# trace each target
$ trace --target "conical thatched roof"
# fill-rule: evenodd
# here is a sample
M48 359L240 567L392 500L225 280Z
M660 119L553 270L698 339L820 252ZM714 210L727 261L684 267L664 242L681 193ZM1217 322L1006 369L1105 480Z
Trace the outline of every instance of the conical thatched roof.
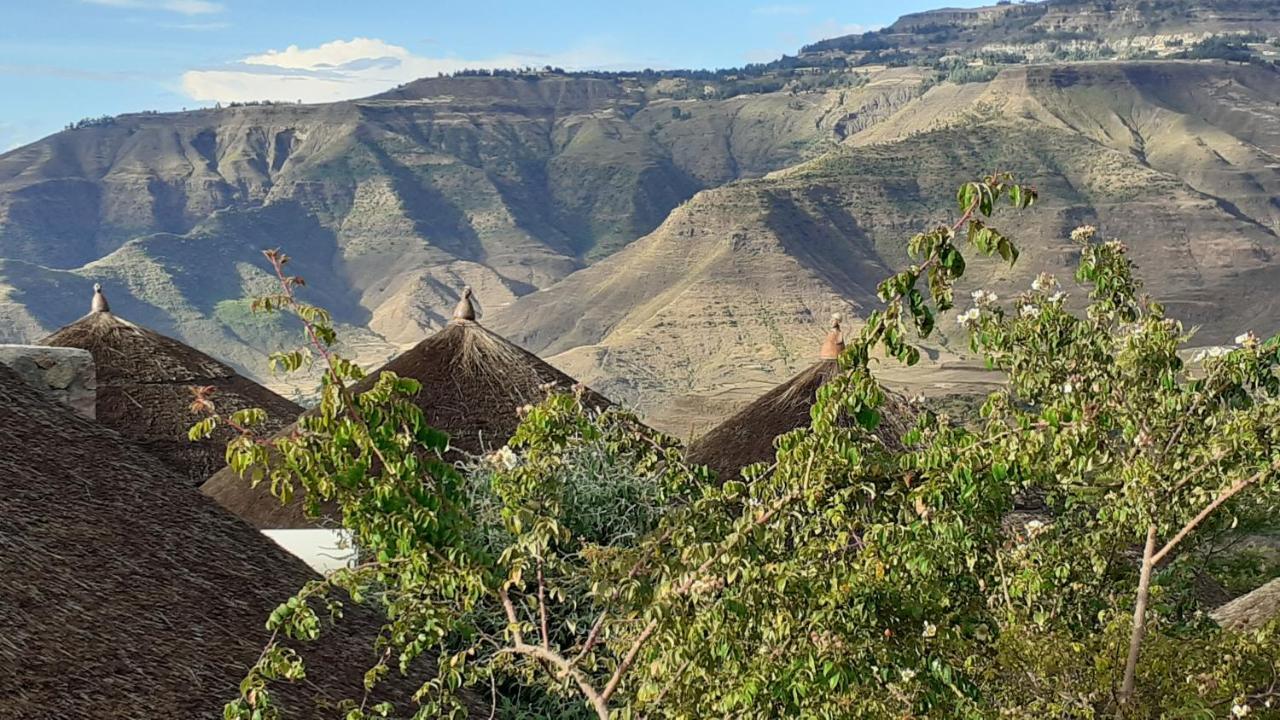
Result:
M450 434L452 447L469 454L478 454L499 448L506 443L520 422L516 410L526 404L536 404L545 398L548 383L568 391L576 381L534 355L506 341L465 316L474 314L468 297L464 296L453 321L354 386L356 393L369 388L383 370L420 381L422 388L417 401L431 425ZM283 507L270 493L267 482L251 488L249 482L225 467L200 488L228 509L261 529L315 527L317 520L305 517L300 501ZM588 404L603 409L609 400L587 389L584 398Z
M1210 613L1211 617L1223 627L1231 630L1246 631L1256 630L1280 616L1280 577L1253 591L1222 605Z
M811 420L810 412L820 387L841 371L837 359L843 347L839 332L840 317L835 316L832 328L822 343L819 354L819 361L750 404L691 443L688 452L689 462L708 466L722 480L737 478L742 468L751 464L773 460L775 454L774 440L777 436L809 424ZM881 429L877 434L887 442L897 443L907 428L904 418L909 415L905 403L890 394L882 411Z
M236 696L238 684L269 636L263 625L271 609L316 576L300 561L181 481L170 469L116 433L42 397L7 368L0 369L0 578L0 718L89 718L111 720L220 718L223 703ZM379 623L367 610L349 603L340 626L326 630L318 642L298 646L308 666L306 682L276 687L290 718L336 717L341 713L318 708L342 698L360 698L362 670L377 660L373 642ZM406 700L417 685L396 677L385 690L393 701ZM420 681L436 673L425 661L414 676Z
M213 386L212 401L221 412L228 413L253 406L267 410L269 429L276 430L295 420L303 408L234 372L230 367L199 351L173 339L131 323L113 314L96 285L92 312L40 341L44 345L83 348L93 355L97 371L97 420L137 442L196 487L224 465L225 448L232 431L223 429L202 442L191 443L186 432L200 418L190 410L193 386Z

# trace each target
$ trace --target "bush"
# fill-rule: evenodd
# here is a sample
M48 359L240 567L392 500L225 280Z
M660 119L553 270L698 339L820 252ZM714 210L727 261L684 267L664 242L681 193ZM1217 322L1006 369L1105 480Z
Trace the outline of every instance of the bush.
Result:
M1219 59L1240 62L1249 62L1254 56L1252 51L1246 44L1247 40L1240 36L1214 36L1196 43L1190 48L1179 53L1175 56L1182 59Z
M999 74L1000 68L993 66L985 66L973 67L958 67L951 70L945 75L945 80L957 84L962 84L976 82L988 82L993 79Z
M69 131L87 128L97 128L113 126L116 122L116 118L108 115L102 115L104 116L84 118L73 123L70 123L63 129Z
M956 222L917 234L907 244L913 264L878 285L883 308L871 313L839 359L842 371L820 390L810 425L777 438L775 459L722 479L685 464L678 447L620 415L593 416L573 395L557 394L528 411L506 454L470 477L440 460L445 441L409 400L417 385L384 373L374 388L355 398L344 384L361 372L328 350L335 338L324 311L296 303L280 257L272 255L283 289L262 304L293 311L304 322L314 353L329 368L321 404L294 436L273 441L285 462L270 469L266 448L252 438L253 411L203 421L194 436L228 420L245 432L229 449L231 467L268 477L280 497L300 488L312 504L335 503L367 562L309 585L272 615L268 626L289 637L314 637L320 626L312 606L337 591L383 609L391 656L371 668L371 682L426 652L438 657L439 675L425 680L419 717L461 717L460 688L499 688L544 707L578 707L598 717L782 717L1217 717L1264 712L1280 700L1280 618L1250 630L1221 630L1206 618L1196 588L1224 544L1245 528L1280 517L1280 337L1239 336L1238 347L1188 368L1177 353L1189 334L1142 292L1123 244L1077 229L1077 279L1088 298L1078 312L1057 279L1042 274L1028 290L1005 302L983 290L957 319L976 353L1009 377L967 427L924 408L899 446L877 439L885 393L871 371L873 353L914 365L921 357L913 338L932 335L939 315L950 311L970 253L1016 263L1017 244L989 223L1000 201L1026 210L1036 194L1000 174L961 186ZM301 661L271 644L226 709L228 718L272 717L270 681L301 675ZM1267 569L1244 562L1229 567L1231 583L1256 587ZM364 709L352 698L347 717L358 720L390 709ZM286 369L303 365L303 354L279 355Z

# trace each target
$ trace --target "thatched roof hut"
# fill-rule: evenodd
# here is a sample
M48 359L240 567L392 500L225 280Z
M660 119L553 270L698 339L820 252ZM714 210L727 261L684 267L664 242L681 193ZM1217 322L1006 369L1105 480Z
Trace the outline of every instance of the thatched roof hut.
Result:
M238 684L269 638L263 624L271 610L316 575L257 531L180 481L176 474L120 435L45 398L6 367L0 367L0 577L0 717L125 719L222 718L222 704L236 696ZM373 644L380 621L364 608L348 604L340 625L324 631L319 641L298 646L308 666L306 681L276 687L287 717L310 718L339 716L330 706L342 698L360 699L362 671L378 659ZM407 711L414 684L394 676L381 695ZM435 671L425 660L415 675L418 681L434 676ZM479 701L478 717L488 716L487 696Z
M811 420L811 410L820 387L840 372L838 358L844 347L840 329L840 318L837 314L820 350L818 362L756 400L691 443L688 452L689 462L708 466L723 480L737 477L742 468L752 464L771 460L775 454L774 440L780 435L809 424ZM882 413L881 430L877 432L885 441L897 443L907 427L904 418L908 416L904 402L891 394Z
M536 404L545 398L548 384L569 391L576 381L535 356L482 327L476 320L468 288L446 327L403 353L353 387L357 393L369 388L383 370L420 381L422 388L416 400L431 425L450 434L450 446L463 453L475 455L497 449L507 442L520 422L516 410L526 404ZM314 527L318 520L306 517L302 503L297 500L283 507L270 493L267 482L251 488L249 481L225 467L200 488L223 506L261 529ZM609 405L609 401L592 390L584 390L585 402L600 409Z
M1277 578L1251 592L1224 604L1212 611L1210 615L1219 625L1230 630L1249 631L1257 630L1280 616L1280 578Z
M144 447L195 487L225 465L225 447L232 435L229 429L221 429L211 437L193 444L186 432L200 418L190 410L194 386L213 386L212 401L220 411L228 413L257 406L267 411L269 430L276 430L294 421L303 410L298 405L241 376L221 362L178 341L136 325L113 314L97 284L90 313L41 340L42 345L82 348L92 353L97 371L96 419Z

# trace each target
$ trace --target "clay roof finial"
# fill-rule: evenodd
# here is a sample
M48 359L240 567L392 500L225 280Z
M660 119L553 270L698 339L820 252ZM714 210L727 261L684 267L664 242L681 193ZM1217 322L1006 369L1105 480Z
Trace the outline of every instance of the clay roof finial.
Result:
M840 313L833 313L831 328L821 346L819 357L823 360L833 360L838 358L845 348L841 332L841 323L842 317Z
M471 298L473 293L471 287L465 286L462 295L453 312L453 321L476 321L476 315L475 308Z
M94 293L91 304L91 313L101 313L110 312L110 307L99 283L94 283Z

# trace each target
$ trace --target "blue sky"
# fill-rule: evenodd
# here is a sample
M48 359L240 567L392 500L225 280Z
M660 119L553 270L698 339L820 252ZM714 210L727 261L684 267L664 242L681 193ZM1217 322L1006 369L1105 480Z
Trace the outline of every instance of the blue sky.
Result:
M39 138L78 118L150 109L165 111L235 100L278 99L314 102L364 96L416 77L459 68L553 64L572 69L727 67L776 58L817 39L871 29L892 22L899 14L942 6L942 0L901 0L891 3L857 0L746 1L608 0L542 2L337 0L0 0L0 152ZM981 0L950 0L946 5L980 6Z

